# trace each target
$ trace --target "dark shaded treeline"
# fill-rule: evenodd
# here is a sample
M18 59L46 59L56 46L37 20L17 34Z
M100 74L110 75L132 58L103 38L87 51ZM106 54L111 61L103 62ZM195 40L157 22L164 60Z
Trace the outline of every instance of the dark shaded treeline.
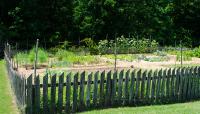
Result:
M200 35L199 33L200 25L200 1L196 0L131 0L0 0L0 41L13 41L25 44L29 41L30 45L38 38L43 42L46 42L49 46L58 44L59 42L67 40L76 44L83 38L90 37L97 41L103 39L112 39L116 36L123 35L127 37L132 36L142 38L151 38L157 40L162 45L173 45L181 40L189 46L198 46L200 43L199 39Z

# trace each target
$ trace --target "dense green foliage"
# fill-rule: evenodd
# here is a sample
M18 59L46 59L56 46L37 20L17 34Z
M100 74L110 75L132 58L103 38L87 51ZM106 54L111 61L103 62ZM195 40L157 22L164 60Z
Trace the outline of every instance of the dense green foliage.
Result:
M110 53L114 53L115 49L115 45L116 45L117 53L147 53L156 51L158 47L158 43L155 40L151 41L148 39L142 38L144 39L133 38L135 37L131 38L125 38L123 35L122 37L116 38L116 42L115 40L109 40L111 41L105 40L101 40L98 45L98 48L101 54Z
M100 61L99 62L98 57L96 57L89 55L84 55L80 53L78 55L77 53L65 50L58 50L58 52L53 56L57 58L55 59L59 59L57 60L63 62L64 60L64 64L67 63L66 65L81 64L90 64L99 63ZM53 63L56 64L58 63Z
M184 48L182 52L182 56L183 58L182 59L186 61L192 60L192 57L196 57L200 58L200 47L197 47L193 49L187 49L187 47L184 51ZM172 49L167 51L167 53L174 55L178 56L177 57L177 60L180 61L181 59L181 52L180 48L178 49Z
M90 0L60 0L56 1L38 0L1 0L0 5L0 41L19 41L24 44L28 41L33 43L37 37L40 39L40 44L44 45L48 43L48 45L53 44L57 45L60 41L69 41L76 45L83 39L89 37L95 41L109 38L109 40L114 39L114 37L124 35L125 37L138 35L138 39L146 38L153 39L164 45L175 45L175 41L183 40L183 43L188 46L195 45L199 45L199 39L200 14L198 13L200 10L200 0L184 0L180 2L179 0L159 0L155 1L151 0Z
M27 52L20 52L16 54L14 58L18 60L20 63L24 63L33 64L35 59L35 48L32 48L29 52L25 53ZM40 48L38 48L38 61L39 63L43 63L48 61L48 54L44 49Z

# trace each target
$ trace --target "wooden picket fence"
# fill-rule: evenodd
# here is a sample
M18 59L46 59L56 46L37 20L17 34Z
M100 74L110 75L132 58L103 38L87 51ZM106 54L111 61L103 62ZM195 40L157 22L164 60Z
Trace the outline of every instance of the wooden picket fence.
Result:
M146 105L164 103L182 102L200 98L200 67L194 67L192 68L185 68L158 70L154 71L130 70L123 70L119 72L117 71L112 73L112 71L106 72L105 71L92 73L87 74L86 72L72 74L72 73L58 75L48 76L48 74L43 77L37 76L34 80L34 85L33 82L32 75L28 77L27 82L27 113L30 114L41 113L46 112L54 114L57 113L74 113L80 111L89 110L95 108L103 108L119 106L129 106Z
M49 73L44 76L38 76L34 78L32 75L26 78L23 76L18 74L15 69L13 65L11 55L7 46L5 49L5 59L10 81L11 79L11 86L15 95L18 106L21 109L22 113L31 114L38 114L42 113L44 114L69 113L73 113L88 110L99 108L117 107L126 106L150 105L155 104L162 104L178 102L183 102L198 99L200 98L200 67L164 69L156 70L130 70L113 71L105 72L106 71L100 72L99 71L90 73L84 72L66 73L50 75Z
M26 107L26 78L22 75L16 72L16 69L14 67L14 63L13 65L14 62L12 58L10 57L12 56L10 52L11 52L8 46L5 46L4 55L4 57L6 62L6 66L8 73L9 81L10 79L11 88L15 96L15 100L19 109L20 109L21 113L25 113Z

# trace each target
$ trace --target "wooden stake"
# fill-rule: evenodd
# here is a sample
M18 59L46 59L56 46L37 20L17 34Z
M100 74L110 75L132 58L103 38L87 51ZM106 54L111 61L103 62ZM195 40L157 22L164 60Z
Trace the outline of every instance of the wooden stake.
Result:
M115 62L114 66L115 64L114 69L116 72L116 68L117 66L116 67L117 63L117 48L116 50L117 46L116 42L117 44L116 33L115 36L115 49L114 54L115 58Z
M183 55L182 44L182 40L180 41L181 51L181 67L182 69L183 61Z
M39 39L37 39L35 50L35 57L34 70L34 79L36 77L36 73L37 65L38 53L38 49Z

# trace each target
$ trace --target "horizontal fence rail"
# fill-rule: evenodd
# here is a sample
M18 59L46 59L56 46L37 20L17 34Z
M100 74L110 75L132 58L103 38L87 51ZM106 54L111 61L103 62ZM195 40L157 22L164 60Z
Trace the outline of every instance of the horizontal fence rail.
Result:
M8 46L6 46L4 51L6 64L12 89L15 95L18 106L22 111L22 113L31 114L38 114L42 113L45 114L68 113L73 113L99 108L117 107L126 106L150 105L155 104L162 104L178 102L184 102L200 98L200 67L173 68L169 69L149 70L127 70L103 72L93 72L89 73L85 72L81 72L56 74L52 75L47 74L43 76L37 76L34 78L32 74L26 78L18 73L15 69L11 55L10 50Z

